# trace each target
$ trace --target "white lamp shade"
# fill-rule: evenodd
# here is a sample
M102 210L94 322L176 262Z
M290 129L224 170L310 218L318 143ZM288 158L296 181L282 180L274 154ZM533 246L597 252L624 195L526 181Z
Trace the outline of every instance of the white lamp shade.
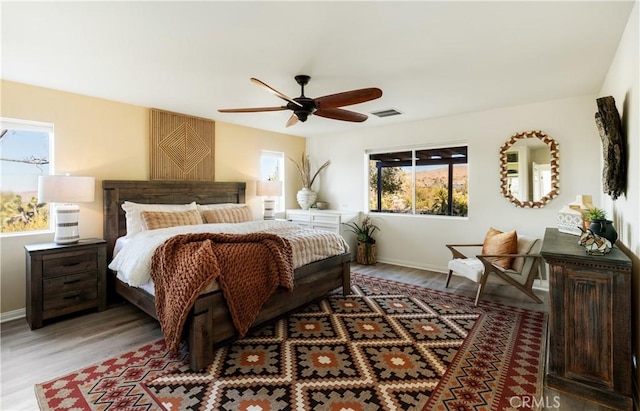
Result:
M95 177L75 176L49 175L47 176L39 176L38 181L38 202L65 203L93 202L95 198Z
M264 196L269 197L273 196L278 197L282 195L282 182L278 181L257 181L256 192L257 196Z
M79 241L79 227L78 223L79 215L79 206L71 203L86 202L93 202L95 198L95 177L52 175L48 176L39 176L38 183L38 202L59 203L55 208L55 216L56 228L54 237L54 241L59 244L71 244Z

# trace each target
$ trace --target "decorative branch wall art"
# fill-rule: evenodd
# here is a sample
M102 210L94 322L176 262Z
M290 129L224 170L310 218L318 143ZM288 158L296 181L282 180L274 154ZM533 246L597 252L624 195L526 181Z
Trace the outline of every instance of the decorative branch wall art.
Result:
M596 99L598 108L598 112L595 113L595 120L598 128L602 143L603 157L604 162L603 167L602 178L603 192L611 196L613 200L617 199L621 194L626 193L627 171L627 167L626 144L622 128L621 120L616 107L614 98L610 96Z

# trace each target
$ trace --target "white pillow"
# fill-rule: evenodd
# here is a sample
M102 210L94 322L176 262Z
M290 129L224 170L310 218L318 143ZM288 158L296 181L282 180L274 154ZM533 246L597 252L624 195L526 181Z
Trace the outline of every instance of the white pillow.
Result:
M197 210L197 206L195 202L188 204L148 204L136 203L125 201L121 206L126 214L126 220L127 236L131 236L141 231L145 230L141 215L142 211L180 211Z

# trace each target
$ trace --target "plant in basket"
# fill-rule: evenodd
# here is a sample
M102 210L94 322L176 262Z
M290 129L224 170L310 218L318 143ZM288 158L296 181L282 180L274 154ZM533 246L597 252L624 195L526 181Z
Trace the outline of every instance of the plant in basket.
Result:
M376 247L375 245L376 241L373 237L373 233L380 229L374 224L369 216L366 216L360 225L356 222L342 223L349 228L347 229L356 235L358 243L356 262L363 264L376 264Z

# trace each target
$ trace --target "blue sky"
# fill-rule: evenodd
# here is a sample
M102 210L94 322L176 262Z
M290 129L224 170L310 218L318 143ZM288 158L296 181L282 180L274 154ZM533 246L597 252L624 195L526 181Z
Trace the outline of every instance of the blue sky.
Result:
M50 162L49 143L49 137L48 133L40 131L10 130L0 141L0 157L3 161L0 161L0 186L2 191L13 191L17 193L36 191L38 176L49 174L50 164L37 166L36 165L9 161L4 161L5 159L18 160L24 160L32 157L48 159Z

